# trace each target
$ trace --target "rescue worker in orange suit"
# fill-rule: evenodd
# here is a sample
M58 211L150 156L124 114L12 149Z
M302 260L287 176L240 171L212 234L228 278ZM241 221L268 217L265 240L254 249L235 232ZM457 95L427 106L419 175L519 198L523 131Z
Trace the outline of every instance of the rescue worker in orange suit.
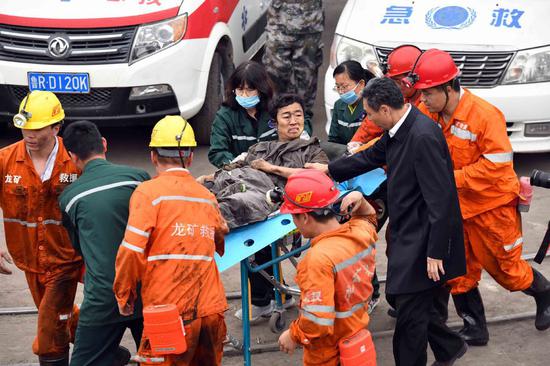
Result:
M57 201L64 188L78 177L79 172L57 135L65 115L58 98L52 92L34 91L21 101L19 112L14 118L14 125L22 131L22 140L0 150L0 205L3 211L3 218L6 241L9 254L0 250L0 273L11 274L11 270L3 262L2 257L10 263L12 257L15 265L25 273L26 279L38 312L37 336L33 344L33 352L38 355L40 365L60 366L69 364L69 341L73 337L72 330L76 329L77 308L73 309L73 303L82 265L82 259L73 248L67 232L62 225L61 213Z
M341 200L341 213L347 213L351 208L351 220L341 225L337 219L340 212L331 207L338 200L339 192L330 178L320 171L310 169L291 175L285 187L284 200L280 213L290 213L296 226L303 236L311 239L311 247L297 267L296 281L301 290L300 315L279 338L279 344L281 351L291 354L298 344L304 347L304 365L339 365L339 341L350 336L367 327L369 322L368 303L373 291L371 282L375 267L376 213L373 207L365 200L360 192L349 193Z
M164 360L158 363L141 362L141 365L221 365L226 328L224 314L228 307L223 286L214 258L214 251L223 256L224 248L224 236L229 230L221 215L214 195L196 181L186 168L190 166L193 158L193 148L197 145L192 127L180 116L167 116L158 122L153 129L150 145L152 162L157 172L157 177L138 186L132 196L130 202L128 225L116 259L116 274L113 287L121 315L130 315L133 311L138 281L142 284L141 291L143 306L172 304L177 306L185 327L187 351L182 354L159 356ZM137 359L151 356L146 324Z
M420 102L420 92L402 81L411 71L416 61L422 52L418 47L411 45L401 45L392 50L388 56L386 62L382 64L382 68L381 73L395 81L399 87L404 97L406 103L410 103L416 107ZM355 149L364 144L365 144L382 135L383 130L366 117L350 141L358 143Z
M519 183L513 167L512 147L507 134L505 117L496 107L460 86L458 79L459 71L449 53L432 48L420 56L410 77L416 89L421 91L421 103L419 109L439 124L445 135L453 162L455 179L463 218L467 274L448 282L458 314L463 318L464 326L459 333L470 345L486 345L489 338L482 300L478 287L482 269L486 270L500 285L511 291L521 291L535 298L537 308L535 326L539 331L550 328L550 282L521 258L523 240L520 215L517 209L519 193Z

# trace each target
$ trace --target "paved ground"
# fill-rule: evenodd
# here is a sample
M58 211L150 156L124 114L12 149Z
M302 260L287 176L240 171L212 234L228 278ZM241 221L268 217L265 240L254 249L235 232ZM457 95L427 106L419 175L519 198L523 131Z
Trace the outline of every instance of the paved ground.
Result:
M546 366L550 364L550 332L539 332L534 329L533 319L490 325L491 339L489 346L471 349L458 364L463 365L491 365L500 366L517 365ZM0 316L0 365L27 364L37 361L30 349L35 331L36 315ZM150 133L150 128L133 128L129 130L117 128L101 130L109 142L109 158L115 162L143 167L152 173L152 168L148 160L147 144ZM534 312L534 300L519 293L510 294L502 289L488 276L484 275L481 288L485 301L488 318L530 312ZM541 239L550 215L547 205L550 201L550 190L536 189L531 211L524 216L525 254L535 251ZM325 0L327 27L324 38L325 50L325 63L319 77L319 93L315 109L315 132L321 137L325 137L324 126L325 117L322 102L323 78L328 62L328 54L336 21L345 1L341 0ZM375 335L385 331L384 336L375 337L379 366L393 365L391 338L387 331L391 331L395 322L386 315L387 304L383 301L373 314L370 329ZM13 276L0 276L0 308L26 306L33 306L22 272L16 270ZM550 171L550 154L516 155L515 164L518 174L527 175L534 168ZM299 365L302 353L298 351L293 357L278 353L266 353L253 356L253 364L260 366ZM270 332L266 322L252 326L252 339L255 344L268 344L276 341L278 336ZM240 322L232 315L240 306L239 301L231 301L226 317L230 333L238 339L241 335ZM195 165L190 169L196 175L212 172L214 168L206 161L206 148L202 147L197 150ZM226 292L240 289L238 268L231 268L222 274ZM385 274L384 240L380 239L377 262L378 270L381 275ZM0 147L16 140L19 136L15 130L0 134ZM242 357L230 357L225 359L223 365L243 365ZM536 267L550 277L550 258L547 263ZM286 278L292 283L294 270L285 264ZM0 227L0 247L4 248L3 232ZM451 309L451 324L458 320ZM292 319L297 314L295 310L289 312L288 318ZM124 343L133 349L130 339L126 337ZM80 289L77 301L81 299Z

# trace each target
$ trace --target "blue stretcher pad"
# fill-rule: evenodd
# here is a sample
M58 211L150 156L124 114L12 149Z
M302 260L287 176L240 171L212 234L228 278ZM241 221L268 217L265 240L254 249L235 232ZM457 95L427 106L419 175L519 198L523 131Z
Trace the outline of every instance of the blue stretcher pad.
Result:
M222 258L216 252L215 257L219 272L222 272L262 249L296 229L291 216L287 214L275 216L263 221L244 226L233 230L225 237L225 251Z
M386 175L384 169L378 168L369 172L368 172L344 182L338 184L338 189L341 191L357 190L361 192L364 196L370 196L386 179Z

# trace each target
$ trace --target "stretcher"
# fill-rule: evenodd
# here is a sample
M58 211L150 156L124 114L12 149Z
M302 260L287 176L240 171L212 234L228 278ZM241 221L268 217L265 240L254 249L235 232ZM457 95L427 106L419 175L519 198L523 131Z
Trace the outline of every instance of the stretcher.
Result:
M283 305L282 294L299 295L299 291L283 284L281 280L280 263L285 260L290 259L295 264L294 256L308 249L310 243L288 250L282 240L296 230L290 214L276 214L264 221L250 224L233 230L225 237L225 254L221 257L215 254L215 259L220 273L235 265L240 264L243 340L239 345L242 349L245 366L251 366L249 298L248 272L258 272L268 279L274 286L275 292L275 309L269 321L272 331L282 332L286 325ZM376 169L338 185L340 191L358 190L378 206L379 218L386 219L385 200L381 197L385 194L383 189L386 178L384 170ZM256 252L270 245L273 260L261 265L256 265L251 258ZM269 267L273 267L273 276L269 276L264 270Z

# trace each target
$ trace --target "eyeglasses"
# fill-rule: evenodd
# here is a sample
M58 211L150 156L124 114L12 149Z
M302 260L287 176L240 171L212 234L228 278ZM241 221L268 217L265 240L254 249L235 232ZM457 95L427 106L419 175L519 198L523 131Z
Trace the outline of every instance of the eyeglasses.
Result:
M249 88L236 88L234 91L235 94L240 95L245 95L250 96L257 95L258 92L257 89Z
M359 83L357 83L353 86L347 85L337 86L339 85L334 85L333 90L339 93L343 93L356 88Z

